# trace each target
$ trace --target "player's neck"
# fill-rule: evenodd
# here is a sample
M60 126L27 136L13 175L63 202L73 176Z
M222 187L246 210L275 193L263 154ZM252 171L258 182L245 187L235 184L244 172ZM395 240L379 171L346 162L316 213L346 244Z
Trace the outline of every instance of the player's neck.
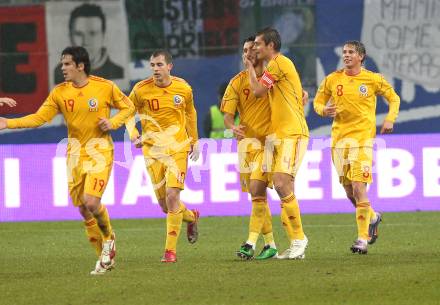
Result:
M273 59L279 55L281 53L279 52L273 51L270 56L269 59L269 61Z
M169 77L164 77L163 79L159 80L155 80L155 85L159 87L167 87L171 84L172 80L171 81L171 76L167 76Z
M346 75L350 76L354 76L358 75L361 71L362 67L360 66L356 66L358 67L349 68L345 68L344 70Z
M73 86L79 88L83 87L88 84L89 80L88 76L85 74L83 75L79 75L77 78L73 79L72 80Z

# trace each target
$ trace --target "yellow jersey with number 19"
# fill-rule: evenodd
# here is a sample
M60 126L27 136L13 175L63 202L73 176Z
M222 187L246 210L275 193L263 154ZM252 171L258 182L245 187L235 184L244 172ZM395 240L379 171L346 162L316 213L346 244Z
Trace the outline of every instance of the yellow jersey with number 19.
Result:
M61 113L63 115L67 125L69 142L67 153L73 155L89 156L113 150L113 142L110 134L101 130L98 124L100 118L109 118L113 129L119 128L129 116L133 114L135 110L133 104L121 91L113 82L96 76L89 76L87 85L80 87L75 87L72 82L64 82L55 87L41 106L36 113L20 118L7 120L7 126L12 129L17 128L34 128L52 120L57 113ZM117 114L110 118L110 112L111 108L116 108L120 110Z

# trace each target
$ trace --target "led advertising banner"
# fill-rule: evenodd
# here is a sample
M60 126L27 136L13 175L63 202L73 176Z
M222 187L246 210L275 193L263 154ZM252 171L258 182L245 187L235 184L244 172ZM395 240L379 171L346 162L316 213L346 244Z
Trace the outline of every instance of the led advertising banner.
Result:
M35 221L80 219L80 215L71 202L68 195L65 150L65 144L41 144L37 145L0 145L0 221ZM377 139L374 155L373 174L374 181L369 190L369 197L376 211L407 211L440 210L440 135L434 134L412 136L393 135ZM181 199L191 208L198 208L203 216L249 215L251 205L247 194L241 192L237 163L236 142L229 139L222 140L202 139L201 143L202 157L196 162L190 162L185 184L185 189L181 194ZM141 151L131 146L130 142L117 142L115 146L115 159L113 172L102 200L108 207L112 218L131 218L164 217L154 195L154 191L147 173ZM310 140L308 149L295 182L296 194L303 213L330 213L353 212L353 208L338 181L338 177L332 165L329 146L330 140L326 138L315 138ZM270 206L274 214L279 214L279 200L275 191L271 190L268 196Z

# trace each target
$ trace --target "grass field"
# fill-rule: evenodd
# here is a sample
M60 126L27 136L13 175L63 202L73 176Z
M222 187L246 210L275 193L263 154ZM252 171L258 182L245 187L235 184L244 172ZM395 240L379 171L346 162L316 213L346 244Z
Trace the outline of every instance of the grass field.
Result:
M247 235L247 218L235 217L213 218L202 218L200 224L200 241L192 246L187 243L184 234L181 235L178 251L178 264L160 264L164 241L164 219L126 220L114 220L113 224L118 236L117 269L100 277L89 276L95 262L94 254L86 239L80 222L12 223L0 223L0 304L211 304L266 304L376 304L440 304L440 213L419 213L387 213L380 228L380 236L377 243L369 248L369 254L363 256L350 253L349 248L355 236L354 215L303 215L303 223L310 242L305 261L239 261L235 256L235 252ZM274 216L275 234L279 249L284 250L288 243L280 227L279 216Z

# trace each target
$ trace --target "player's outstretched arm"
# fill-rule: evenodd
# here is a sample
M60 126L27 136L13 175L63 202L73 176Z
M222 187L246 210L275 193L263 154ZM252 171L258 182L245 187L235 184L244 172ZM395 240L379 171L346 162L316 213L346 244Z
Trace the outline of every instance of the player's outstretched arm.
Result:
M9 106L10 107L15 107L17 104L17 102L13 99L6 97L1 97L0 100L0 106L3 106L5 104Z

